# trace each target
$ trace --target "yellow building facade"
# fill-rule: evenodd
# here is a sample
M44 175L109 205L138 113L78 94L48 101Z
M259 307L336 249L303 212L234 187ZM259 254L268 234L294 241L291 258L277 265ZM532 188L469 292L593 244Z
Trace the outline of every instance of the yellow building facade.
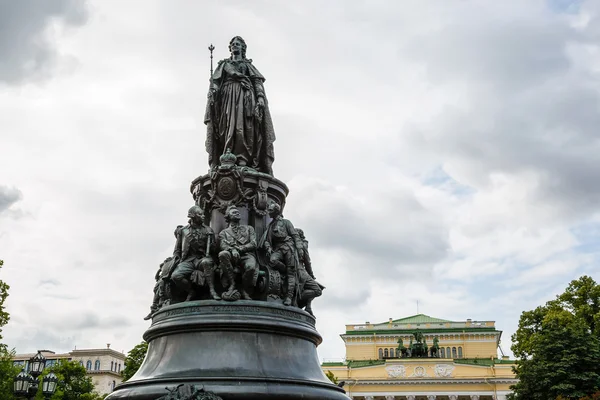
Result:
M344 362L323 362L322 367L326 373L330 371L342 384L351 399L367 400L504 400L510 391L509 387L517 382L512 369L514 362L505 357L498 358L498 349L502 332L496 329L494 321L450 321L419 314L410 317L374 324L346 325L346 332L341 335L346 347L346 357ZM431 347L436 337L440 341L438 357L415 358L404 356L398 352L398 340L402 339L404 347L408 347L416 331L423 334L425 343Z

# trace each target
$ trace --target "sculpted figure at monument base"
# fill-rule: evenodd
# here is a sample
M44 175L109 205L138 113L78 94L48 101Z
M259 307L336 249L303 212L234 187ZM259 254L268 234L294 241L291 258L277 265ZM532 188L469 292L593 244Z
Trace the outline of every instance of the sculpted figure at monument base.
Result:
M300 258L298 273L300 298L299 307L304 309L310 314L314 316L312 309L312 303L313 299L322 295L322 291L325 287L317 282L313 272L312 265L308 249L308 240L305 239L304 230L297 228L296 230L299 236L303 246L302 258Z
M254 230L250 225L240 225L241 216L240 212L235 206L231 206L226 210L225 217L228 227L219 233L219 263L223 276L222 281L227 291L222 294L222 298L226 300L237 300L239 295L246 300L252 300L250 293L252 293L257 282L259 271L258 263L255 255L256 247L256 239ZM237 276L241 276L241 283L239 293L236 288Z
M303 248L303 244L296 230L290 221L284 218L281 214L281 207L276 203L271 203L266 210L272 219L261 241L261 248L265 250L268 258L268 267L278 270L285 275L284 289L285 295L284 306L297 305L299 292L298 288L299 280L297 277L299 261L304 255Z
M196 286L202 286L207 285L213 299L221 299L215 290L214 263L211 254L214 250L215 242L214 233L209 226L204 225L203 210L198 206L192 206L188 212L189 224L180 229L177 234L177 239L173 255L175 266L170 278L178 293L174 295L173 302L192 300L196 294Z

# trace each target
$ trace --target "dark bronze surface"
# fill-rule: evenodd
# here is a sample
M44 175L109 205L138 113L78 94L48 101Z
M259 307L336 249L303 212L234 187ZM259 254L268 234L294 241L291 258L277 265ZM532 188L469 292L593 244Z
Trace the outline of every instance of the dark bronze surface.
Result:
M316 400L321 399L347 399L343 390L330 382L320 368L316 347L322 340L315 328L315 319L303 310L272 303L240 300L236 302L207 300L181 303L164 307L154 315L153 322L143 338L149 342L148 354L138 372L127 382L118 387L106 400L128 399L153 400L166 394L165 387L172 388L180 384L191 385L214 393L224 400L245 399L249 400L292 399Z

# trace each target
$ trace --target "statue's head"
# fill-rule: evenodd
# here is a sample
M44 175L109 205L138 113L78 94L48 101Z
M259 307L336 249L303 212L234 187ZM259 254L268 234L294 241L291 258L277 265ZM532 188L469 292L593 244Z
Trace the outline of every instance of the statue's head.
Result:
M303 230L299 228L296 228L296 230L301 239L304 240L305 238Z
M268 214L271 218L275 218L277 216L281 214L281 207L278 203L274 202L271 202L267 208L267 210L266 210Z
M231 40L229 44L229 49L231 54L239 54L243 57L241 58L246 58L246 51L247 47L246 43L242 37L240 36L236 36L231 39Z
M188 214L188 218L189 218L196 223L201 224L203 221L203 211L199 206L195 205L189 209Z
M239 221L241 220L241 216L240 212L236 206L229 206L226 211L225 214L225 218L226 222L235 221Z

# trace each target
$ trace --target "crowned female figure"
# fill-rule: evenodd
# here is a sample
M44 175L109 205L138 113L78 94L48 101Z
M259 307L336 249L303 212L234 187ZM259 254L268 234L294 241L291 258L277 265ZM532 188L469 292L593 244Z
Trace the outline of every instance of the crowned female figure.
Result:
M273 144L275 137L273 126L263 85L265 79L252 63L252 60L246 58L246 43L241 37L236 36L229 42L230 57L219 62L211 78L205 120L207 127L206 149L209 155L209 163L212 169L218 165L220 156L228 149L237 156L237 165L246 166L267 174L272 175L272 165L274 158Z

